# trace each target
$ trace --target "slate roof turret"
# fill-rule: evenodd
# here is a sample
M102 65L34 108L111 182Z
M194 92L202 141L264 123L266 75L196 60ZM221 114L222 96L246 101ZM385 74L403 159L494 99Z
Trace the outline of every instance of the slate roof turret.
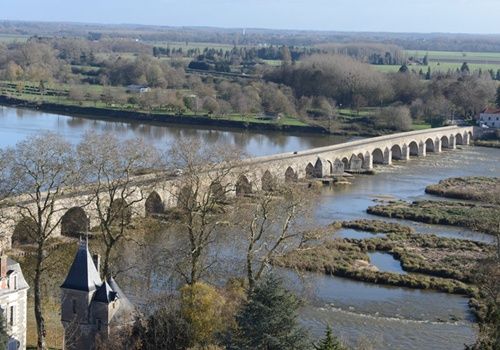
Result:
M84 240L81 240L77 253L66 278L64 282L61 286L61 288L83 291L87 292L96 290L98 288L103 284L89 251L88 246L88 239Z

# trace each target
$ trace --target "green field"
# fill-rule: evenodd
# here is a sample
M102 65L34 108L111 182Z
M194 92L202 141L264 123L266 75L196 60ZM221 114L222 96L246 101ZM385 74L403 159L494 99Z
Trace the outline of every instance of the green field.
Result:
M21 42L25 42L30 37L25 35L11 34L0 34L0 43L4 43Z
M194 49L198 48L198 49L202 50L206 48L210 48L218 50L229 51L235 46L230 44L215 43L193 42L148 42L149 44L160 47L166 47L164 48L170 47L171 49L175 49L182 48L183 51L186 51L190 49ZM238 47L243 47L243 45L235 45Z
M410 65L409 68L414 70L417 72L421 69L425 75L427 71L427 67L431 67L431 72L439 72L437 71L446 72L449 70L453 70L460 69L463 63L443 62L438 62L430 61L428 66L418 65ZM500 69L500 62L496 63L487 64L475 63L471 63L467 61L470 70L475 71L480 69L485 72L491 69L496 73L497 70ZM401 65L372 65L373 68L381 72L396 72L400 69Z
M456 62L457 61L461 62L466 61L472 63L477 63L490 64L495 63L500 64L500 52L459 52L437 51L422 51L406 50L407 55L422 59L426 55L426 53L430 61Z

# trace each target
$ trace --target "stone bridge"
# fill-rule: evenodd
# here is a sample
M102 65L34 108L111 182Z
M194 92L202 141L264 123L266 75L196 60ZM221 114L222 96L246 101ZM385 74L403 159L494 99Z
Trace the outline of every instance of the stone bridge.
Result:
M274 183L281 181L292 182L302 179L312 179L339 176L347 172L359 173L373 169L375 165L390 165L394 161L408 161L413 157L425 157L429 152L436 153L455 149L457 145L468 145L474 134L474 128L452 126L387 135L302 151L247 159L237 164L228 180L235 195L244 195L259 190L270 190ZM160 214L167 208L177 206L179 195L182 190L182 176L178 178L167 178L152 185L143 177L138 178L136 194L142 198L134 207L133 215L145 216L153 214ZM54 235L76 235L98 225L96 208L93 203L88 204L88 195L76 194L60 200L57 204L60 210L52 217L53 222L61 222ZM0 231L2 235L2 246L9 247L16 237L23 234L23 229L28 223L22 221L17 208L6 208L7 218L0 223Z

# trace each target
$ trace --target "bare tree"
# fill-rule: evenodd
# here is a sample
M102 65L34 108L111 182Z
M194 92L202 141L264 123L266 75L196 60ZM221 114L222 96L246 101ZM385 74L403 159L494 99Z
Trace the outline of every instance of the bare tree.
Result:
M208 256L207 251L216 241L218 229L227 224L225 216L227 195L234 190L234 172L242 153L230 146L222 144L211 146L202 145L200 139L183 139L170 151L170 162L183 171L178 183L178 188L172 194L177 200L177 209L179 213L179 231L184 241L179 250L180 255L176 267L177 271L188 284L195 284L215 263L216 258Z
M37 327L37 348L43 350L47 348L45 338L45 321L43 316L42 293L41 283L44 273L48 267L44 263L48 256L46 249L47 242L53 235L62 218L58 213L67 209L61 206L61 200L76 182L78 178L76 167L73 147L68 143L55 134L45 133L31 138L18 144L11 152L8 175L10 179L8 183L15 184L14 192L20 195L13 203L17 209L17 215L31 224L24 226L25 233L36 246L36 258L34 282L33 288L34 292L34 310Z
M133 214L137 213L136 206L145 200L145 190L148 186L138 184L138 173L146 171L150 171L159 164L159 158L157 150L152 146L145 143L139 139L120 141L112 134L99 134L87 133L78 147L78 157L87 181L91 183L92 198L96 211L99 223L99 232L105 246L104 251L103 274L106 278L111 276L110 259L113 250L120 241L127 238L127 228ZM148 181L149 185L153 184L157 176L149 176Z
M258 193L249 201L242 203L236 213L244 233L245 237L246 276L248 281L250 291L252 291L256 284L270 267L272 260L290 250L302 247L305 242L312 238L308 232L313 232L308 221L315 194L312 189L307 189L296 184L280 184L272 191L262 191Z

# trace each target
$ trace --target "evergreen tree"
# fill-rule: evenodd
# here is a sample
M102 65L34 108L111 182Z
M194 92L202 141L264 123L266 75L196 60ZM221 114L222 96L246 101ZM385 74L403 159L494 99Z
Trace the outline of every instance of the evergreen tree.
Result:
M499 81L500 81L500 69L498 69L496 75L496 80Z
M423 65L428 66L428 55L426 54L423 58Z
M404 64L400 67L399 72L402 73L408 73L409 71L409 69L407 65L405 64Z
M317 345L313 345L316 350L344 350L346 349L337 338L333 334L332 330L330 326L327 326L325 337Z
M308 345L306 332L298 325L297 318L297 310L300 304L299 300L291 293L284 288L280 280L273 276L269 276L256 286L252 293L251 293L247 302L237 316L238 332L235 336L235 344L232 348L244 350L256 349L257 350L299 350L311 348L309 343Z
M496 105L499 109L500 107L500 86L497 87L496 96Z
M463 62L462 66L461 66L460 70L462 74L470 74L470 70L468 65L467 62Z
M431 69L429 66L426 74L425 77L426 80L430 80L432 76L431 73Z

